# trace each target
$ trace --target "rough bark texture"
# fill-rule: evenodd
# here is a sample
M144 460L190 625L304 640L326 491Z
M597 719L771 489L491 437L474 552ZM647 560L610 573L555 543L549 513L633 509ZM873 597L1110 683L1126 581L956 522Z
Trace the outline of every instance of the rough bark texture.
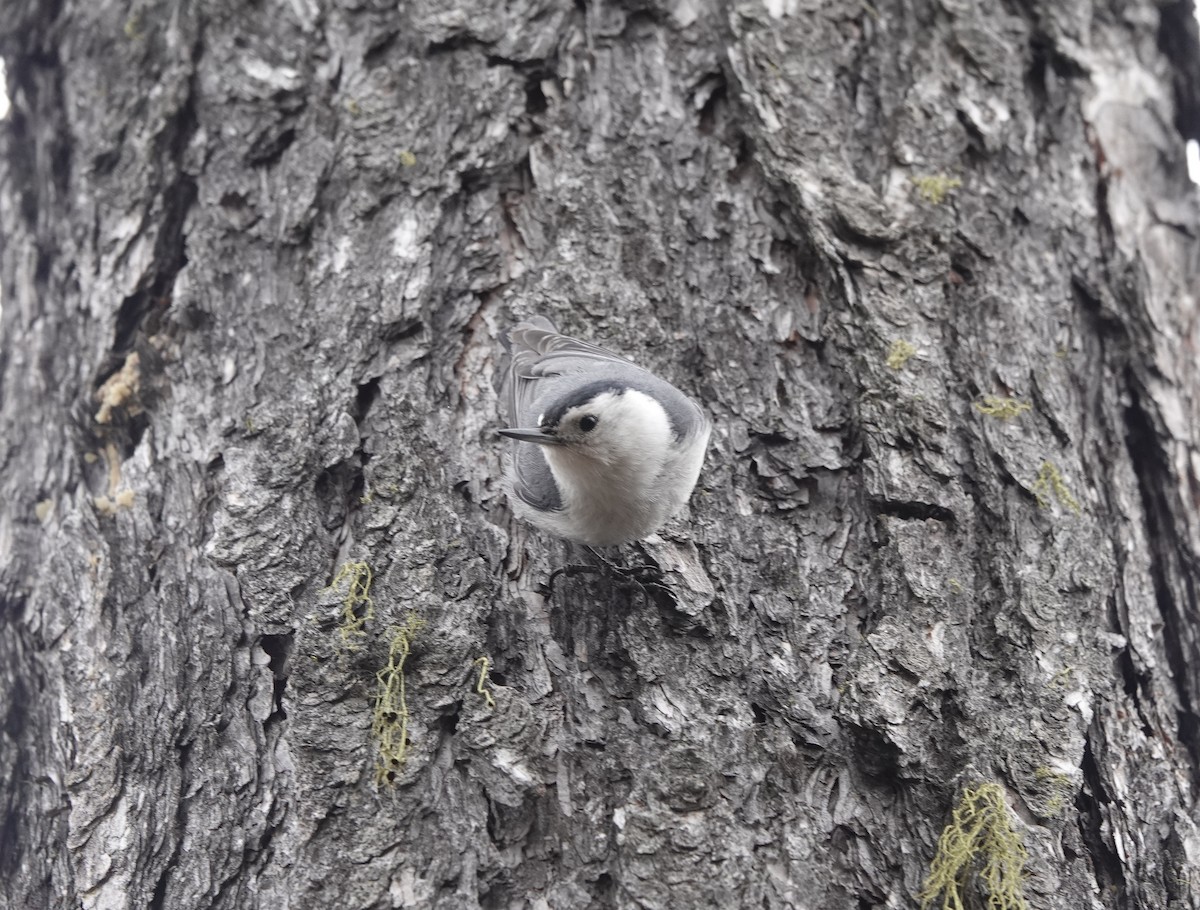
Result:
M1 43L13 99L0 157L3 317L0 364L0 895L6 907L910 908L963 789L998 782L1029 855L1024 891L1029 908L1200 908L1199 392L1200 209L1183 167L1184 138L1199 133L1196 29L1187 3L1063 0L706 3L700 0L342 3L7 1ZM498 331L534 311L656 369L702 400L716 423L713 446L689 515L613 561L663 569L635 577L512 521L499 484ZM410 751L379 785L373 703L394 633L412 614L423 623L403 664ZM340 567L354 561L373 568L371 619L346 635ZM479 691L479 657L490 658L492 707Z

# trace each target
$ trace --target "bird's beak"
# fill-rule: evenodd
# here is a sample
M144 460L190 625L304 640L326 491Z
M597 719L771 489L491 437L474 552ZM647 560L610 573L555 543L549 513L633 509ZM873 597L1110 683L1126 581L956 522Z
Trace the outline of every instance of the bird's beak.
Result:
M504 428L497 431L500 435L517 440L531 442L542 445L555 446L560 446L565 444L563 440L559 438L551 428Z

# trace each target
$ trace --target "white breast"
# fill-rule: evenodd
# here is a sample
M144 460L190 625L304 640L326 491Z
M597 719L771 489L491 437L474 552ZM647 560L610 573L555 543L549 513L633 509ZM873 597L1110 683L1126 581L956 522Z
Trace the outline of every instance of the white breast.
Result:
M546 447L543 451L561 492L563 510L527 516L536 523L557 534L595 546L608 546L648 536L679 510L688 499L702 467L710 430L706 422L680 444L675 444L667 414L654 398L634 390L628 390L601 403L596 437L583 446Z

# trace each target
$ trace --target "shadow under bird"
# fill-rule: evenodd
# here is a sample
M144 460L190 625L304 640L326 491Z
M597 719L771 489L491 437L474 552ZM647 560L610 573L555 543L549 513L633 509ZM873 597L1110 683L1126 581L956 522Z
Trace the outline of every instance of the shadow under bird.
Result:
M515 514L544 530L592 546L609 546L646 537L658 529L687 502L701 470L712 426L697 403L671 384L626 359L594 345L560 334L548 319L536 317L513 327L503 341L510 357L505 394L508 419L518 426L497 431L519 442L506 481Z

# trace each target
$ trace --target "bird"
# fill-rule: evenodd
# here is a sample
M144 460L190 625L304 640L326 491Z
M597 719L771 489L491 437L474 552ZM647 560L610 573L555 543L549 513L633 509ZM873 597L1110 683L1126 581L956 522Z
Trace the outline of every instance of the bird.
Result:
M644 538L655 532L688 501L701 471L712 426L699 404L668 382L627 359L591 343L561 334L548 318L537 316L515 325L501 338L509 358L502 394L511 426L497 432L518 442L505 480L509 498L517 516L552 534L593 547L609 547Z

